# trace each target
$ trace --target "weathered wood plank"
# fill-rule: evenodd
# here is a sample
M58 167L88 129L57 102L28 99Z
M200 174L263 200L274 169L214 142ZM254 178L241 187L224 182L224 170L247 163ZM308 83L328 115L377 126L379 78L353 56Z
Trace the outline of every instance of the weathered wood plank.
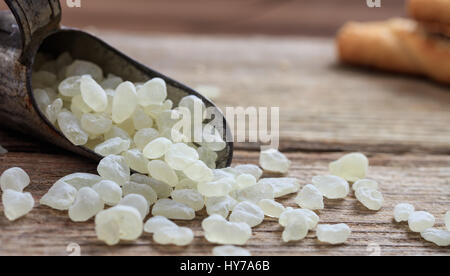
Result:
M386 202L382 210L378 212L369 211L360 205L352 195L344 200L326 200L326 209L320 213L322 223L348 223L354 232L345 245L335 246L320 244L315 237L315 233L311 231L305 240L286 244L282 243L280 238L282 229L274 219L268 219L261 225L255 228L253 236L246 247L256 255L368 255L368 246L379 245L382 255L450 255L450 248L439 248L421 239L419 234L409 233L406 224L393 223L392 212L393 206L400 202L411 202L420 210L428 210L437 217L437 227L443 227L443 215L450 205L450 158L446 156L429 156L418 154L408 154L400 156L388 154L370 154L371 166L370 177L379 181ZM65 214L37 204L35 209L27 216L13 223L0 216L0 255L42 254L59 255L67 255L66 248L69 243L78 243L81 247L81 254L86 255L209 255L214 245L206 242L200 226L205 211L200 212L194 221L177 223L193 228L195 235L194 243L185 248L156 245L147 233L136 242L123 243L115 247L108 247L96 240L93 220L86 223L72 223ZM10 153L0 158L0 172L11 166L20 166L31 173L32 183L28 189L33 195L37 202L54 181L67 174L77 171L95 172L96 164L82 158L68 154L32 154ZM287 155L293 160L293 167L289 175L300 179L302 184L307 184L313 175L326 173L328 162L337 158L340 153L291 153ZM236 155L236 163L257 162L258 154L239 151ZM285 205L295 207L292 195L280 199Z

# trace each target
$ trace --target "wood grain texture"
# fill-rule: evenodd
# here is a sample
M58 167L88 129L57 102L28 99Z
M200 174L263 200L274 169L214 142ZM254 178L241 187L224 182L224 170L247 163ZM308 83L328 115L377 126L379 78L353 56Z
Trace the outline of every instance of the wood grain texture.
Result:
M372 166L369 176L379 181L386 201L382 210L378 212L369 211L357 202L353 195L343 200L325 200L326 209L320 212L321 223L347 223L353 232L346 244L338 246L325 245L318 242L314 231L310 232L305 240L286 244L281 242L282 227L273 219L268 219L262 224L254 229L252 238L245 247L255 255L369 255L368 246L379 245L382 255L450 255L450 248L440 248L421 239L419 234L409 232L406 223L398 224L393 221L392 210L397 202L412 202L418 209L431 211L437 218L437 227L443 227L443 215L450 205L450 159L446 156L429 156L417 154L398 156L390 154L371 154L370 159ZM106 246L96 239L93 222L81 223L72 223L65 212L59 212L37 204L35 209L27 216L13 223L0 216L0 255L20 255L24 254L39 255L67 255L66 248L71 242L81 245L81 255L209 255L215 245L209 243L204 239L200 221L205 217L204 211L198 213L194 221L176 223L192 228L195 234L195 241L187 247L162 246L155 244L149 234L145 234L136 242L123 243L114 247ZM95 172L95 164L87 160L66 154L18 153L11 153L0 158L0 171L12 165L20 166L29 172L33 182L27 190L31 192L37 201L58 177L77 171ZM302 184L306 184L313 175L326 173L327 164L341 155L337 153L291 153L287 155L293 162L293 167L289 175L300 179ZM236 155L236 163L257 163L258 154L240 151ZM288 206L295 207L293 196L285 196L279 201Z
M368 154L371 165L369 176L379 182L386 201L382 210L378 212L369 211L360 205L352 195L344 200L326 200L326 209L319 213L323 223L348 223L353 232L347 243L338 247L318 243L313 230L304 241L283 244L280 239L282 228L272 218L255 228L253 236L246 247L255 255L369 255L368 246L378 245L382 255L450 255L450 248L440 248L421 239L419 234L408 232L407 225L393 222L392 210L396 203L411 202L419 209L432 212L437 218L437 227L443 228L443 216L450 206L450 98L449 89L424 80L351 69L335 65L332 40L304 38L300 39L259 37L249 38L185 36L140 36L101 32L101 36L130 55L154 68L190 85L209 84L220 86L223 94L216 100L220 106L277 105L281 107L281 146L293 163L289 176L298 177L302 185L307 184L314 175L326 173L328 163L348 151L358 150ZM67 255L66 248L69 243L79 243L83 255L209 255L214 245L206 242L200 227L204 212L200 212L193 222L178 222L195 230L195 240L190 246L181 248L156 245L147 233L137 241L108 247L96 240L93 220L86 223L72 223L65 214L37 204L31 214L13 223L0 216L0 255ZM37 202L53 183L62 176L75 172L95 172L96 164L90 161L7 130L1 129L0 143L11 152L0 157L0 172L12 166L20 166L30 173L33 182L27 190L33 194ZM239 144L234 163L258 163L257 145ZM285 205L295 207L293 195L280 199Z

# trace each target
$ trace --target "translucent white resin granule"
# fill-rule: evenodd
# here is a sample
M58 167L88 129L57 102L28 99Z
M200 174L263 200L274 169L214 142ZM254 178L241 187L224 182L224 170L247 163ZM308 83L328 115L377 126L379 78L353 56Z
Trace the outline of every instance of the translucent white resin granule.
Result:
M179 181L179 183L175 188L175 190L192 189L197 190L197 185L198 183L188 178L183 178L183 179Z
M63 177L63 178L59 179L58 181L64 182L69 184L76 188L78 190L84 187L92 187L96 184L102 180L102 178L98 175L87 173L75 173Z
M157 195L156 193L151 186L144 184L135 183L131 181L130 181L126 183L125 183L122 188L123 192L123 196L125 196L131 194L138 194L143 196L147 201L149 205L153 205L157 200Z
M280 203L277 202L273 200L268 199L264 199L260 201L258 205L263 211L266 216L277 218L285 211L285 207Z
M78 76L89 75L97 81L99 81L103 80L103 72L101 68L97 65L91 62L87 61L79 60L75 60L71 65L66 68L66 77Z
M188 95L190 96L183 97L180 101L178 106L184 108L188 109L192 118L194 118L194 116L198 116L202 118L204 117L204 114L206 110L206 107L202 100L198 97L194 95Z
M450 245L450 231L447 231L433 228L429 228L420 233L422 237L422 238L437 245L442 247Z
M122 190L120 186L116 183L110 180L103 180L93 186L93 189L99 194L101 199L103 200L106 205L113 206L119 203L122 198Z
M76 197L75 201L69 209L69 217L72 221L77 222L83 222L88 220L93 217L99 212L104 209L104 203L99 194L93 189L88 187L84 187L79 190Z
M312 183L326 198L333 199L345 198L348 194L350 189L348 182L344 179L340 177L332 175L325 175L323 176L316 176L312 178Z
M154 123L153 119L142 110L142 108L138 107L137 107L133 115L132 114L132 118L134 126L135 129L138 130L146 128L152 128Z
M190 207L184 204L168 199L160 199L154 204L152 211L152 216L163 216L170 219L187 220L191 220L195 218L195 210Z
M379 189L379 185L378 184L375 180L367 179L361 179L357 181L352 185L352 189L355 191L359 188L364 187L377 190Z
M135 134L133 138L136 147L142 151L144 151L145 147L151 142L159 137L160 134L159 131L153 128L146 128L144 129L138 130ZM156 159L164 155L168 148L168 145L165 150L160 156L155 158L150 158L154 156L151 155L150 154L148 158L152 159ZM148 150L146 151L150 153L154 150ZM173 143L169 140L170 141L169 146ZM168 141L163 141L166 142Z
M134 84L130 82L124 82L117 87L114 95L112 109L112 117L113 121L117 124L121 124L132 116L136 109L138 102L136 91Z
M406 203L399 203L401 204L397 204L394 209L394 217L397 223L398 222L408 221L410 214L414 212L415 210L414 206L410 204Z
M165 160L167 164L176 170L181 170L181 171L185 169L199 159L198 152L193 148L183 143L177 143L171 145L165 154Z
M205 182L212 181L214 178L213 172L203 161L199 160L197 160L184 169L183 172L188 178L196 182Z
M100 135L106 133L111 129L112 125L112 121L108 118L105 116L101 114L95 114L87 113L82 115L81 120L81 126L85 131L91 135Z
M199 183L197 187L199 192L203 195L207 197L216 197L225 196L229 194L232 190L235 184L235 180L232 178L222 178L215 181L205 182L203 182Z
M178 177L175 172L168 164L163 161L159 160L154 160L148 163L148 170L151 176L156 179L165 183L173 187L175 187L178 183L179 182Z
M241 165L238 165L233 168L238 174L249 174L253 175L258 181L260 179L263 173L263 172L258 166L251 164L245 164Z
M81 77L81 82L80 86L81 90L81 95L83 100L90 108L96 112L102 112L106 110L108 103L107 95L103 88L89 75L85 75Z
M0 184L2 191L4 191L8 189L14 190L20 192L30 184L30 178L26 172L22 169L17 167L13 167L4 171L0 177Z
M329 169L331 174L339 176L347 180L347 181L354 182L358 180L366 177L369 166L369 162L366 156L361 153L351 153L342 157L336 161L329 163Z
M140 213L133 207L119 205L106 210L99 212L95 218L96 232L98 239L103 241L109 245L114 245L119 243L121 239L129 241L138 239L141 235L143 231L143 222Z
M85 114L93 111L84 101L82 98L81 93L80 95L76 95L74 98L73 96L70 107L70 111L78 118L81 118L83 114Z
M118 205L128 206L131 207L136 208L139 212L143 221L148 214L149 212L149 207L150 207L147 201L142 195L138 194L129 194L125 196L124 196Z
M257 181L255 177L253 175L249 174L241 174L236 178L236 182L238 189L243 189L256 185Z
M255 204L257 204L263 199L274 199L274 192L273 188L270 184L264 183L260 183L258 182L257 184L242 190L236 192L236 199L239 201L249 201Z
M202 195L195 190L191 189L182 189L180 190L174 190L171 194L172 199L177 202L182 203L190 207L196 211L203 209L205 202L204 204L204 199Z
M246 249L234 246L227 245L225 246L218 246L213 248L213 256L251 256L251 255L250 251L246 250Z
M264 219L264 212L259 206L254 204L250 202L245 201L237 204L234 208L229 218L230 223L231 222L242 222L247 223L250 227L254 227L262 223Z
M75 200L77 193L77 189L71 185L65 182L61 181L57 181L49 190L40 200L40 204L48 206L54 209L63 211L68 210Z
M449 230L450 232L450 211L447 211L444 218L446 227L448 231Z
M359 202L363 204L364 206L370 210L378 211L382 208L384 201L384 199L382 193L374 189L369 188L365 187L361 187L356 190L355 195Z
M134 137L135 133L136 135L136 129L135 131L133 123L131 119L131 118L126 120L122 123L117 125L125 131L127 132L130 137Z
M295 199L296 202L300 207L312 210L317 210L322 209L324 208L323 195L314 185L310 184L304 186Z
M155 233L159 231L161 231L165 228L179 228L176 224L165 217L161 216L154 216L147 221L144 226L144 231L148 233Z
M142 153L139 149L130 149L130 150L123 152L122 155L125 159L126 162L131 169L137 172L142 173L148 173L148 165L149 161L148 160Z
M408 224L411 231L416 232L422 232L429 228L433 227L435 223L435 219L433 215L427 212L423 211L416 211L412 213L411 213L408 219Z
M226 219L219 215L213 215L203 220L202 227L205 232L205 237L210 243L224 244L244 245L250 238L252 234L251 229L249 225L245 223L235 222L230 222L226 220Z
M128 181L130 180L130 169L125 160L122 156L114 155L109 155L101 160L97 168L97 170L100 176L107 180L111 180L122 186Z
M160 158L166 154L166 153L172 145L172 141L166 138L162 137L153 140L145 146L143 152L144 156L150 159L156 159Z
M298 217L300 216L304 217L307 221L309 230L314 230L316 227L320 219L318 215L314 212L308 209L294 209L289 207L285 209L285 211L280 215L279 220L279 224L283 226L286 226L290 221L294 220Z
M64 135L72 144L77 145L83 145L87 143L88 139L88 135L81 127L77 119L71 112L67 111L63 111L58 114L57 119L58 125L60 129Z
M160 231L156 231L153 236L153 239L156 243L165 245L168 244L173 244L177 246L185 246L189 244L193 241L194 235L191 229L184 227L175 227L173 228L165 228Z
M124 140L121 138L117 137L105 141L95 147L94 151L98 154L102 156L115 155L121 154L123 152L128 150L130 146L130 140Z
M283 177L281 178L264 178L262 179L257 183L262 184L268 184L272 186L273 188L275 198L281 197L289 194L298 192L300 188L300 183L298 179L294 178L291 178Z
M162 104L167 97L167 89L166 84L164 80L160 78L154 78L147 82L137 91L137 95L139 100L139 104L143 106L155 105Z
M119 137L125 140L131 140L131 138L129 134L124 130L119 127L113 125L109 131L104 134L104 140L107 140L112 138Z
M228 167L227 168L215 169L213 170L214 180L217 180L223 178L230 178L235 180L235 178L239 175L240 175L236 170L235 172L234 168Z
M181 120L182 116L182 115L179 110L166 110L159 113L156 117L156 124L158 128L161 133L165 132L165 137L171 140L174 140L172 134L172 130L174 130L174 128L175 124Z
M283 232L282 233L282 238L284 242L295 241L301 240L305 238L307 234L309 229L309 225L307 220L305 216L296 216L289 220Z
M6 216L8 220L13 221L19 219L27 214L33 209L34 205L34 199L30 193L24 193L13 190L8 189L3 192L2 197L3 209Z
M55 124L57 120L57 116L61 111L63 107L63 103L62 99L58 98L56 99L55 99L53 103L47 106L47 107L45 110L45 114L48 120L53 124Z
M224 196L222 197L207 197L205 200L206 210L208 215L218 214L225 218L228 217L229 214L237 204L238 203L235 199L230 196Z
M130 180L131 181L135 183L144 184L148 185L149 186L156 192L159 199L164 198L168 198L170 195L172 191L172 187L167 184L163 182L147 176L145 175L135 173L135 174L131 175Z
M290 162L287 157L275 149L268 149L261 152L259 161L262 168L267 171L273 172L284 173L282 174L287 173L289 168L291 164L291 160Z
M335 224L333 225L321 224L317 226L316 233L319 241L332 244L341 244L346 242L351 233L351 230L348 225L344 224Z
M75 76L67 78L60 83L58 87L58 91L64 96L69 97L73 97L81 94L81 87L80 89L81 81L81 77L79 76Z

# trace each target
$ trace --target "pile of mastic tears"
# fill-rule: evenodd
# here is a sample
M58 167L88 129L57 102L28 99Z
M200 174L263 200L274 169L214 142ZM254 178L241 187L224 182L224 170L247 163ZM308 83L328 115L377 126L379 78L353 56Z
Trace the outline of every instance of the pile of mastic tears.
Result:
M62 211L68 211L69 218L75 222L85 222L95 217L95 230L98 238L109 245L116 245L122 240L130 241L138 239L144 232L151 233L156 243L186 246L193 241L194 235L191 229L179 226L170 220L193 220L197 212L205 208L208 215L202 223L205 239L212 243L224 246L214 247L213 254L225 256L250 255L249 251L235 245L245 245L252 235L252 228L262 223L266 216L279 219L279 223L284 227L281 239L285 242L304 240L309 230L315 230L318 241L331 244L344 244L352 233L347 224L319 224L319 217L315 211L324 209L324 197L331 199L341 199L347 197L350 191L350 181L357 200L367 208L374 211L381 210L384 201L377 182L366 178L369 165L368 159L361 153L348 154L329 164L330 175L314 176L311 183L302 188L298 179L286 177L270 178L261 178L263 171L281 174L288 173L291 162L276 149L262 150L258 166L250 164L216 169L217 152L221 151L227 146L219 131L213 131L214 140L200 143L190 143L178 142L183 133L175 133L178 138L173 140L176 114L185 109L192 111L197 104L205 108L202 100L195 96L183 97L176 108L168 98L165 81L157 77L145 83L132 83L110 74L105 78L101 68L90 62L73 59L65 52L54 61L41 56L32 79L36 101L43 114L75 145L84 145L104 157L98 164L98 175L86 173L75 173L59 179L40 200L40 204ZM4 211L7 218L12 221L29 213L34 205L33 196L22 191L30 184L30 179L26 172L19 168L12 168L5 171L0 178ZM446 231L433 228L436 219L430 213L415 210L411 204L398 204L393 212L396 222L407 221L412 232L420 232L423 238L440 246L450 246L450 211L445 215ZM296 193L295 201L300 208L285 207L274 199ZM151 217L144 223L151 211ZM131 169L138 173L131 174Z

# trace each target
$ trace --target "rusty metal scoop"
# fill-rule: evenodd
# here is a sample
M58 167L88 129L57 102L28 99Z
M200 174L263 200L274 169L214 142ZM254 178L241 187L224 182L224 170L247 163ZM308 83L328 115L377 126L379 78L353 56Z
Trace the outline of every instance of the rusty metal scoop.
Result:
M202 99L207 107L214 107L219 115L220 113L224 119L220 130L224 139L230 138L231 134L224 117L213 103L192 89L133 60L96 37L85 32L60 26L61 16L61 7L58 0L5 0L12 12L6 11L0 13L0 116L1 124L7 127L49 142L68 150L95 160L100 160L101 156L86 147L73 145L60 131L53 126L41 112L34 98L33 88L31 84L32 70L35 57L39 51L56 57L63 52L69 52L74 58L91 61L101 66L106 73L111 73L133 82L142 82L155 77L160 77L167 82L168 98L177 104L183 96L194 95ZM230 165L233 153L233 142L228 142L226 148L218 154L217 167L221 168Z

